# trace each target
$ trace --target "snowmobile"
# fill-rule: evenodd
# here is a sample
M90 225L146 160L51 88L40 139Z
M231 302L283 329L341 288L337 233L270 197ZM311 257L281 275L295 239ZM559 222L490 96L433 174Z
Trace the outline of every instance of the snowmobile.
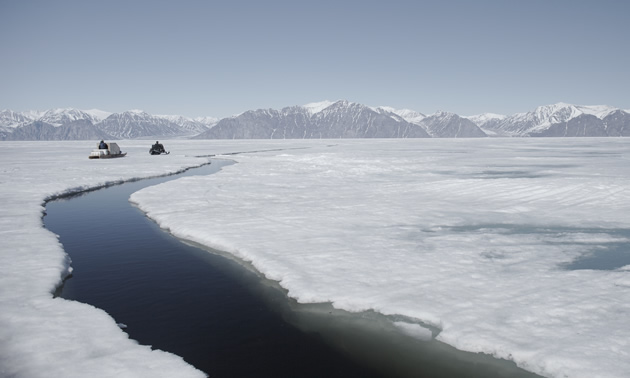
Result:
M113 158L124 157L128 153L122 153L119 147L116 143L111 143L111 142L107 144L107 148L99 148L99 144L97 144L97 148L92 151L89 156L89 159L100 159Z
M156 143L154 146L153 144L149 151L150 155L157 155L164 154L168 154L171 152L165 151L163 145Z

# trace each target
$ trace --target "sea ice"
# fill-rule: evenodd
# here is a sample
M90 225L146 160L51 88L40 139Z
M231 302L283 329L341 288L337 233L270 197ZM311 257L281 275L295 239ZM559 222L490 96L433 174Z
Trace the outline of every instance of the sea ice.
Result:
M352 311L374 310L386 315L399 315L439 329L438 339L463 350L482 352L509 359L528 370L550 377L625 377L630 369L629 343L630 337L630 265L608 270L567 270L568 263L628 242L630 195L630 147L624 138L588 139L549 139L262 141L165 141L172 154L155 161L143 140L118 142L127 158L98 161L86 159L95 142L1 142L0 155L0 326L0 376L24 377L135 376L203 376L177 356L136 344L102 309L53 297L52 293L71 267L56 236L41 226L45 199L129 180L171 173L207 162L207 157L216 154L239 162L211 176L183 178L140 191L130 199L174 235L223 250L249 261L268 277L276 280L302 303L331 302L335 307ZM397 328L428 335L421 327L411 323Z
M207 142L178 142L187 145L185 150L176 147L176 142L168 143L174 153L157 161L147 153L151 144L143 141L120 141L119 146L128 156L120 159L89 160L88 156L97 141L56 142L0 142L0 232L2 239L0 246L0 377L136 377L140 376L161 377L199 377L205 375L175 355L140 345L120 329L115 320L101 310L88 305L52 297L52 293L70 271L70 263L55 235L43 228L42 218L45 200L53 197L139 178L168 174L208 162L208 158L197 158L192 156L232 151L229 146L222 150L220 146L210 150Z
M630 370L630 296L627 266L605 271L589 269L569 270L566 265L586 255L597 253L610 244L629 243L630 215L630 146L625 139L555 139L399 140L340 140L292 151L269 151L228 157L238 162L213 175L183 178L135 192L130 199L153 219L176 236L228 252L251 263L269 278L276 280L301 303L330 302L337 308L353 311L374 310L386 315L401 315L441 329L437 339L463 350L485 353L514 361L527 370L549 377L625 377Z

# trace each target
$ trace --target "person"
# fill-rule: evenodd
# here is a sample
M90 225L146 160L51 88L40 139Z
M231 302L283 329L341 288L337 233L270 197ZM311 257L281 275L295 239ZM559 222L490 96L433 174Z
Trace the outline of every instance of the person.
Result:
M99 149L108 149L108 145L103 141L105 140L101 140L99 145Z
M156 142L152 147L150 152L152 153L150 154L159 154L164 153L166 152L163 145L158 142L160 141L156 141Z

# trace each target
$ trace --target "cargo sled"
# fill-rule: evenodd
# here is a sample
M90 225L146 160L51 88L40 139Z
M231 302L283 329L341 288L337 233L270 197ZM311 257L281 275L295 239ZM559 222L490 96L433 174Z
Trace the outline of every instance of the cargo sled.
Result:
M99 159L114 158L123 157L127 154L121 152L119 146L115 143L108 143L107 149L102 149L98 148L98 144L96 149L92 150L89 156L89 159Z

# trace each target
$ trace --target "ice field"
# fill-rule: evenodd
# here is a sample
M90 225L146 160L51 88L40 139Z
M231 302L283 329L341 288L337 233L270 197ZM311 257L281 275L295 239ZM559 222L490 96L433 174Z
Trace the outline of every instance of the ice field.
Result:
M169 156L148 156L149 141L119 141L126 158L93 161L86 158L94 142L0 142L0 260L0 376L31 377L60 376L139 376L204 376L177 356L137 344L103 311L87 305L55 298L51 294L71 268L57 237L42 227L43 203L47 198L133 179L170 173L206 162L212 153L238 162L211 176L187 177L138 191L130 200L174 235L234 254L286 288L290 296L304 303L331 302L335 307L357 312L370 309L405 320L395 322L403 333L429 338L425 325L439 328L438 339L462 350L485 353L514 361L525 369L549 377L626 377L630 366L630 139L466 139L282 141L165 141Z
M519 366L542 375L557 377L623 377L630 372L630 197L630 141L624 139L381 140L329 141L329 145L297 150L238 155L231 157L238 162L211 176L190 177L141 190L131 197L150 217L177 236L229 252L252 263L268 277L278 281L299 302L331 302L335 307L353 311L374 310L387 315L402 315L417 321L418 332L422 323L440 328L438 339L463 350L487 353L516 362ZM622 264L606 270L571 269L571 265L594 254L606 259L608 254L626 254Z
M120 144L130 155L122 159L89 160L88 156L97 141L56 142L0 142L0 232L2 239L0 246L0 377L133 377L142 376L171 377L175 376L194 377L205 376L177 356L139 345L118 328L115 321L104 312L91 306L61 299L53 299L52 292L71 268L55 235L43 228L42 220L44 200L50 197L115 183L140 177L151 176L177 171L191 165L204 163L207 159L175 156L158 166L148 156L146 142Z

